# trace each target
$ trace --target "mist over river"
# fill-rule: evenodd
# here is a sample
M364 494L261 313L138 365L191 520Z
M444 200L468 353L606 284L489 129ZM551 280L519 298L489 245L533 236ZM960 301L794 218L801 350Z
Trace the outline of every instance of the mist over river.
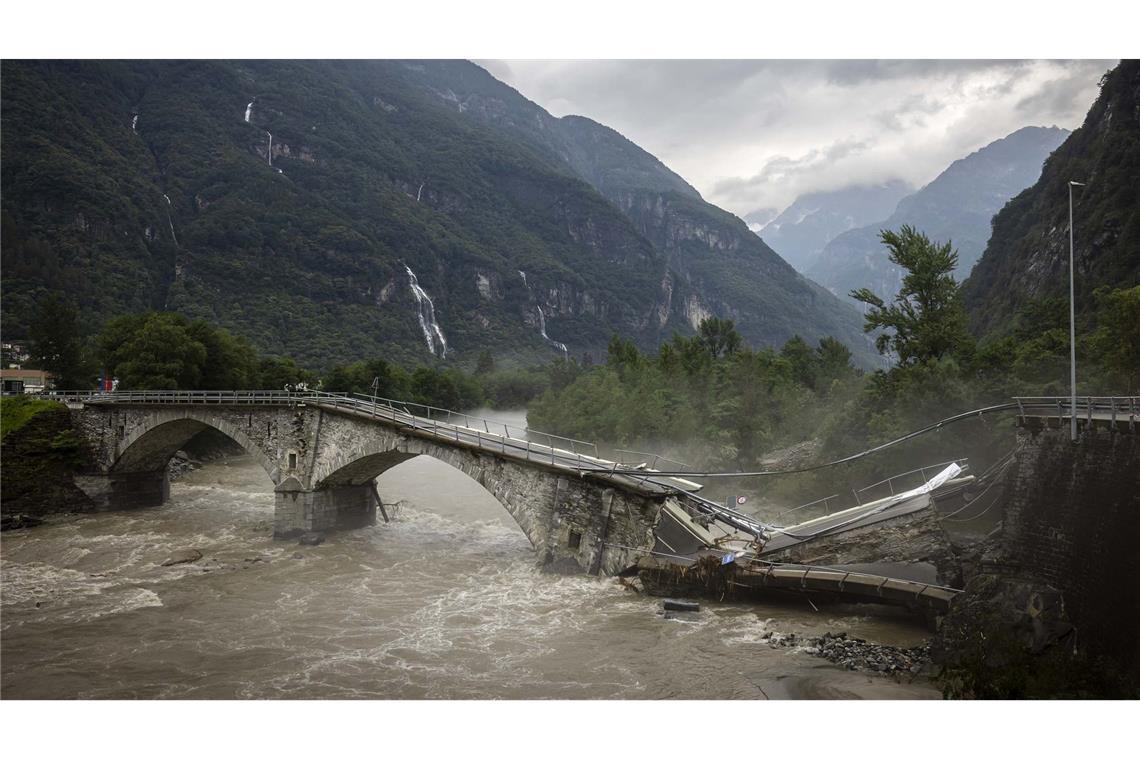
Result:
M701 612L664 619L659 599L633 594L616 580L541 574L529 542L494 498L460 472L424 456L404 463L378 479L386 503L400 502L392 523L331 535L317 548L272 539L273 494L270 480L252 460L242 455L190 472L172 485L169 503L147 510L66 517L33 529L6 532L0 545L2 574L2 694L3 698L484 698L939 698L939 693L921 678L911 683L844 669L795 649L773 649L760 638L767 630L812 635L841 630L880 643L914 646L928 635L919 622L900 613L872 616L858 606L813 610L804 599L769 605L703 603ZM198 562L161 567L174 552L194 548L204 555Z

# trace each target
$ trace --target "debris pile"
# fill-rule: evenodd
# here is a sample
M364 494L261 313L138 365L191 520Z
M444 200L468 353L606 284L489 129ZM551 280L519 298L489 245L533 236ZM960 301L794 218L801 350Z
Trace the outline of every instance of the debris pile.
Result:
M794 647L803 652L824 658L849 670L860 670L877 672L885 674L920 674L930 663L929 643L909 649L872 643L860 638L850 637L845 633L827 633L820 637L806 637L776 632L766 632L761 638L774 648Z

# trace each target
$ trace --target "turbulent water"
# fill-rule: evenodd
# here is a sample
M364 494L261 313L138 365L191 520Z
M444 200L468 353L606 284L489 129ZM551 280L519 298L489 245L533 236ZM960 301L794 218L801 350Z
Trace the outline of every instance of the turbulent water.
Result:
M612 579L552 576L538 572L530 545L496 500L463 475L423 456L396 467L379 480L385 502L402 501L392 523L331 535L321 547L303 547L271 539L273 502L270 482L258 466L243 456L192 472L172 485L170 502L155 509L67 518L30 530L7 532L2 537L2 696L6 698L760 698L829 697L937 698L939 694L925 682L900 683L882 676L850 672L802 652L771 648L759 638L767 630L810 634L842 630L879 642L912 646L927 633L906 617L869 617L864 609L849 607L815 612L802 600L772 606L705 604L699 613L664 619L657 599L636 595ZM162 568L161 562L182 549L198 549L204 558L194 563Z

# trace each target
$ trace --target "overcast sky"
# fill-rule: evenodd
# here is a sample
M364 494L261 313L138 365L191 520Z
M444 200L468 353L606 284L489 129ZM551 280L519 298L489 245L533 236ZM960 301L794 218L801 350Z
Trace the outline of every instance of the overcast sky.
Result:
M696 187L706 199L741 216L761 208L784 208L802 193L899 178L921 187L953 161L1026 125L1077 128L1096 96L1098 80L1116 61L870 61L552 61L478 60L479 64L555 115L579 114L610 126L650 152Z

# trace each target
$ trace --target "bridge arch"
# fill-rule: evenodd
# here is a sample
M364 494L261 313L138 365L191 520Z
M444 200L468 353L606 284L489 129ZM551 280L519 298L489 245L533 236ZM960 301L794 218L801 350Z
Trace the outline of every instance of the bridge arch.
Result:
M126 432L115 449L109 468L111 475L164 471L169 460L197 434L208 429L217 430L235 442L261 466L275 486L282 480L280 468L255 441L242 430L224 418L204 410L180 409L176 410L160 410L149 413Z
M440 445L420 439L408 437L395 441L384 438L366 439L349 449L319 462L312 478L314 490L329 490L353 487L372 487L372 481L391 468L419 456L426 456L441 462L462 473L496 499L514 520L535 549L544 551L550 539L551 515L560 490L565 493L565 479L555 474L545 474L511 465L499 459L449 445Z

